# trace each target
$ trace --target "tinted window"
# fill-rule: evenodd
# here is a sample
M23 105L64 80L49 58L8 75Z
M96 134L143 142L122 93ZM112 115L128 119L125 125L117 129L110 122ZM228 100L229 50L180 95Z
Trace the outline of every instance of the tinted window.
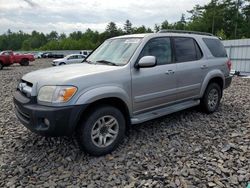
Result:
M78 59L78 56L76 55L72 55L74 56L71 56L67 59Z
M179 62L194 61L199 59L202 57L202 53L198 45L194 40L195 39L190 38L180 37L176 37L175 39L174 37L175 51L175 57L177 62Z
M157 65L168 64L166 63L171 63L171 45L170 38L157 38L150 40L145 46L141 53L140 58L146 56L155 56L157 60Z
M196 54L197 60L201 59L203 55L201 50L196 41L194 41L196 52Z
M222 43L221 43L219 39L203 38L203 40L209 49L211 53L214 57L227 57L227 54L225 49Z

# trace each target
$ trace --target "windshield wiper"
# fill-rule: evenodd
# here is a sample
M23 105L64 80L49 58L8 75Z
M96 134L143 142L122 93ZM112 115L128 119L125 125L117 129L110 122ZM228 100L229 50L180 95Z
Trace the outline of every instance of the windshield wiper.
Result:
M120 66L118 64L105 60L99 60L95 62L105 64L116 66Z
M85 63L92 64L96 64L94 62L87 60L83 60L82 63L87 62Z

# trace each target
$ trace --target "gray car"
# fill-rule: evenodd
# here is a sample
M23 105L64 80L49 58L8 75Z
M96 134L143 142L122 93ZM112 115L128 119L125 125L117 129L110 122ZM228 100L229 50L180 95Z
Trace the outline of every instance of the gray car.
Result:
M128 126L140 123L195 106L200 105L205 112L211 113L217 110L224 90L230 85L232 79L230 75L231 63L222 44L218 38L207 33L171 31L162 31L158 33L129 35L112 38L107 40L100 46L86 59L86 63L44 69L32 72L24 75L14 95L15 110L18 118L27 128L38 134L46 136L62 136L76 134L80 147L89 154L98 156L112 152L122 141Z
M67 55L66 57L58 59L53 60L52 64L53 66L57 66L69 64L81 63L86 57L86 56L79 54L70 54L72 55Z

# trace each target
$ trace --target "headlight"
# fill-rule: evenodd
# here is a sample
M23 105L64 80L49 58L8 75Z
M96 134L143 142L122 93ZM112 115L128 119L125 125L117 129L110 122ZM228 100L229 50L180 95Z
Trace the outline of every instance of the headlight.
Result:
M76 87L72 86L42 86L44 87L40 88L38 95L38 101L44 102L57 103L63 103L69 101L73 96L76 93L77 89Z

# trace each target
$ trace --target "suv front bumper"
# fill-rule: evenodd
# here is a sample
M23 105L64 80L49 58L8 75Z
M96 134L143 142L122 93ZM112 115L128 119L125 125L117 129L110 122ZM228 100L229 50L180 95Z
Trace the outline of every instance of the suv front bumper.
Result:
M224 89L228 88L231 84L233 76L234 75L229 75L229 76L225 78L225 85Z
M15 111L16 115L23 125L33 132L45 136L67 136L73 134L73 133L78 122L82 111L84 110L84 106L78 106L80 105L75 106L61 107L53 107L40 105L28 98L24 96L18 91L15 91L14 97Z

